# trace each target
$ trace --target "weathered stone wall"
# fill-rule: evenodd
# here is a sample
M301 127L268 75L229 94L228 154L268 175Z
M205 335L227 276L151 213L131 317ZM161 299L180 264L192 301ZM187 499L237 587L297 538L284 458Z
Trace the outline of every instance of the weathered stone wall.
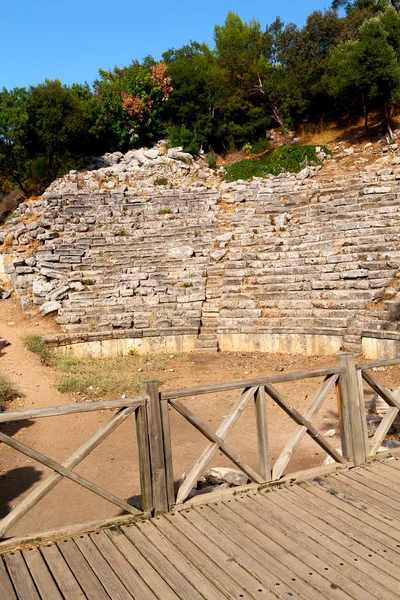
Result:
M255 181L186 190L165 190L154 196L139 196L132 192L118 192L49 194L42 203L31 203L20 211L26 215L4 236L7 268L26 308L30 302L41 307L43 312L58 309L57 321L71 337L66 341L194 335L198 349L230 349L327 353L339 350L361 351L361 338L391 340L390 352L399 345L400 300L398 291L400 258L400 172L395 167L376 171L373 167L354 179L334 180L321 176L304 179L292 176ZM25 243L37 246L29 259L23 249ZM21 257L15 254L17 244Z

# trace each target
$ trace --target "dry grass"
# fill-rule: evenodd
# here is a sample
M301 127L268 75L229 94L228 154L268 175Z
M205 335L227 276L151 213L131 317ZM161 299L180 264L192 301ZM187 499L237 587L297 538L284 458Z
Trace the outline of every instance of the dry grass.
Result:
M141 390L142 383L147 380L154 379L153 373L164 369L169 355L140 355L132 354L132 355L103 358L77 357L71 356L55 359L55 367L65 374L60 380L57 388L61 392L82 394L90 398L98 398L115 397L124 395L128 397L137 395Z
M9 380L5 375L0 374L0 411L4 409L6 403L15 398L21 395L18 390Z

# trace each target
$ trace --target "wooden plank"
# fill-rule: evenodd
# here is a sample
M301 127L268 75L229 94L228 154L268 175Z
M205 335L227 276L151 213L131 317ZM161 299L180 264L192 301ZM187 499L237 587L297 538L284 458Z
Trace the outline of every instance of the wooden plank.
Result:
M242 579L235 580L231 575L231 571L226 567L226 563L229 557L223 554L218 556L218 563L214 562L211 557L201 548L196 545L193 540L184 535L182 532L166 519L157 519L152 521L152 525L179 550L183 553L189 562L197 568L202 573L204 577L208 578L212 585L230 600L235 600L243 597L247 600L254 597L249 594L240 583ZM239 565L236 566L240 569Z
M158 598L165 600L179 600L176 594L159 575L142 555L131 543L119 528L113 528L103 531L105 533L128 562L136 571L142 579Z
M202 596L207 600L226 600L227 596L221 593L184 554L181 549L176 548L168 538L161 534L150 520L137 523L137 527L153 544L192 584L194 588L201 592Z
M103 532L98 532L90 535L92 541L103 555L114 572L124 585L133 598L140 600L157 600L157 598L126 559L119 551L107 535Z
M349 579L353 580L359 585L383 600L397 600L400 587L399 580L386 573L385 578L382 577L382 569L375 563L381 558L377 554L372 555L359 544L351 544L349 538L344 535L340 538L343 544L338 543L335 536L336 531L325 522L318 518L313 511L307 511L297 499L295 487L290 489L281 489L279 493L251 495L244 500L238 500L240 506L249 504L250 515L243 515L247 519L260 520L273 525L296 543L301 539L301 545L305 545L314 554L333 566ZM229 506L234 510L235 502ZM265 524L258 526L265 528Z
M287 522L287 515L285 515L286 526L283 531L277 527L273 519L269 520L271 513L267 511L268 502L265 496L259 494L225 504L223 508L216 506L212 507L220 516L235 524L237 530L246 536L260 547L269 551L287 567L304 579L307 575L311 578L310 583L322 593L329 597L333 586L339 587L347 598L347 595L359 600L376 600L376 596L371 594L369 589L360 585L362 578L357 581L345 574L338 560L332 561L331 552L326 552L316 543L314 547L307 536L307 523L305 523L301 534L296 534ZM269 495L281 497L281 493L278 491ZM260 505L254 503L255 498L259 499ZM291 537L286 535L289 531L293 533ZM310 568L313 572L313 576L309 576ZM278 550L273 550L275 545ZM257 511L256 515L251 511ZM266 516L264 520L261 515ZM391 600L396 600L394 596ZM385 600L389 600L388 596Z
M10 578L12 582L18 599L21 600L41 600L38 594L34 583L24 560L21 552L17 551L6 554L4 558Z
M198 560L203 566L202 570L205 574L209 573L216 585L231 594L230 598L236 598L255 599L260 598L260 588L264 598L273 598L267 587L260 585L260 580L252 575L243 563L239 561L237 556L233 557L231 553L223 549L214 539L210 540L207 536L194 527L184 518L183 514L188 514L192 511L186 511L182 513L165 515L164 519L155 522L155 526L162 531L166 531L165 535L177 545L185 549L185 554L188 555L188 550L194 545L195 551L191 558L192 562L198 566ZM275 593L282 598L276 585ZM168 529L167 525L173 526L172 530ZM279 578L275 581L280 583Z
M308 505L313 512L320 519L336 530L336 537L346 535L349 539L348 545L352 547L359 547L367 549L369 555L373 556L377 554L377 566L380 558L379 564L383 572L388 572L397 579L399 578L398 558L398 549L395 540L390 540L383 534L370 525L367 518L367 522L357 522L357 519L348 512L337 505L334 501L331 502L325 497L323 491L320 495L313 489L310 491L302 486L299 486L296 490L296 502L302 502L303 506Z
M240 543L244 549L263 564L268 564L268 568L273 567L275 572L289 585L294 585L296 592L300 593L304 590L303 594L308 592L307 598L331 597L332 589L335 589L335 598L341 598L346 599L350 596L358 600L376 600L376 598L343 576L340 571L327 567L325 562L321 561L319 556L315 556L306 549L303 544L294 544L286 538L270 524L262 523L258 517L253 523L246 518L251 518L251 511L246 510L244 505L238 501L223 506L213 505L201 514L222 530L221 521L223 525L223 529L234 542ZM210 518L211 511L215 511L220 517L219 522L214 517ZM238 507L236 511L230 510L234 504Z
M267 482L260 484L251 483L233 488L224 489L197 496L187 501L183 504L173 506L173 511L180 511L192 506L196 506L224 500L228 497L250 491L254 492L258 490L268 489L278 487L296 482L305 481L331 473L338 471L344 471L353 466L353 463L348 463L342 464L335 463L328 465L322 465L318 467L308 469L290 474L283 477L277 481ZM1 542L0 544L0 552L1 550Z
M279 562L282 555L279 551L279 547L275 548L274 544L267 542L266 547L274 546L276 554L260 547L246 537L245 532L230 524L226 516L216 515L208 505L199 514L197 509L183 513L188 521L193 524L205 535L209 536L220 548L243 566L270 591L278 589L282 597L286 598L292 594L296 597L305 597L309 600L321 600L320 592L314 587L314 581L309 585L303 578L296 576L296 573L292 570L292 566L288 567L285 565L290 561L290 557L286 556L286 563Z
M360 399L360 393L363 389L359 386L355 364L354 356L349 353L338 353L339 366L346 371L340 376L339 383L340 403L341 417L342 449L344 455L354 461L356 466L364 463L367 455L367 444L366 429L362 421L365 417L361 415L360 403L364 412L363 395Z
M384 573L388 573L398 580L400 572L397 564L398 558L396 542L377 531L367 523L361 522L340 507L322 491L300 487L296 485L296 497L293 502L303 502L302 506L308 507L324 524L328 524L333 530L332 537L344 544L367 552L367 556L374 559L375 563ZM344 535L348 538L347 542L342 539ZM291 489L286 492L291 494Z
M194 413L189 409L179 400L170 400L171 405L185 418L210 441L218 445L221 451L254 482L261 483L265 480L241 459L239 455L233 450L220 438Z
M34 547L23 551L23 556L30 573L36 585L38 591L42 600L63 600L61 595L50 573L46 564L37 547Z
M367 362L359 363L356 366L357 369L361 369L362 370L382 367L387 366L397 365L400 364L400 358L394 358L392 359L386 359Z
M274 464L272 471L272 479L279 479L284 471L284 470L307 432L307 428L302 425L298 425L294 433L289 439ZM319 387L310 405L307 409L304 415L305 419L312 423L333 387L336 383L340 375L333 375L322 382Z
M163 400L160 404L162 428L163 434L164 453L165 461L167 496L168 504L169 508L175 504L175 492L174 485L173 462L172 452L171 435L169 413L170 408L167 401Z
M139 516L127 515L123 515L106 519L99 520L87 523L68 526L46 532L38 533L34 533L27 536L12 537L0 542L0 554L19 548L24 548L39 544L57 540L70 536L74 536L112 526L117 526L132 522L143 517L142 512Z
M121 508L127 512L133 514L141 514L141 511L116 497L112 494L86 479L61 465L43 454L12 438L0 432L0 440L16 450L24 454L64 476L85 488L93 492Z
M201 476L216 454L219 448L218 444L210 442L187 475L184 481L178 490L177 499L177 504L184 502L192 490L200 476ZM232 408L223 422L217 430L215 435L224 440L238 420L256 391L255 387L244 390Z
M354 503L360 503L367 504L366 512L372 515L376 514L379 518L387 521L387 514L396 518L392 522L392 526L400 532L400 502L396 502L375 491L370 483L364 477L358 477L356 473L349 471L345 480L338 477L333 479L327 478L327 483L338 488L346 495L346 499L350 500Z
M394 407L400 410L400 403L391 391L384 387L379 380L368 371L363 371L362 374L363 378L373 390L387 402L389 406Z
M201 590L195 588L190 580L186 579L176 567L170 562L164 556L143 534L136 526L121 527L123 532L130 541L142 554L151 565L182 600L189 598L192 600L204 600L204 596L200 594Z
M269 451L269 442L267 418L267 412L265 388L261 385L257 391L255 397L255 405L256 425L258 446L259 466L259 472L266 482L271 480L271 469Z
M369 442L369 456L375 455L378 451L386 435L397 416L399 412L398 408L389 408L378 427L373 437Z
M399 498L400 481L394 481L390 476L390 480L381 469L376 468L363 468L361 472L355 472L352 474L357 476L356 479L362 478L359 480L364 482L368 487L377 491L386 498L394 500L398 502Z
M266 385L265 388L269 396L299 425L306 427L308 435L337 462L342 464L346 462L345 458L339 453L328 443L326 441L317 429L306 419L291 405L284 398L272 385Z
M78 548L77 547L72 539L65 539L57 543L58 550L59 550L71 571L85 594L85 597L91 600L109 600L109 597L105 590Z
M355 500L348 493L342 492L338 485L333 485L328 482L324 485L307 482L306 484L298 484L302 486L306 485L308 490L312 493L323 498L340 509L339 518L344 521L350 521L355 527L380 540L380 542L393 549L397 552L397 546L400 542L399 532L392 527L393 520L381 519L374 511L371 515L370 505L364 502ZM400 560L400 556L396 556L396 561ZM347 516L351 517L349 520Z
M135 410L136 424L136 433L138 449L138 455L140 478L141 502L142 510L147 513L151 513L153 509L152 484L151 477L151 472L150 453L146 406L141 406Z
M108 594L113 600L132 600L132 597L112 569L104 557L93 543L88 535L85 535L74 538L74 541L97 577Z
M18 504L19 505L0 521L0 538L17 522L62 480L63 476L58 473L51 473L45 480L35 487L33 491ZM64 462L62 464L65 468L74 469L86 457L111 433L134 412L135 408L126 408L119 411L114 415Z
M40 550L65 600L87 600L81 588L77 582L72 572L68 566L58 548L55 544L40 546Z
M220 384L175 390L169 390L161 392L161 398L167 400L218 392L262 386L266 384L274 384L299 380L318 377L323 377L344 372L340 367L331 367L322 369L299 372L271 376L264 378L260 378Z
M152 475L153 507L156 514L161 514L168 511L168 502L166 482L166 469L164 455L164 447L160 405L160 395L158 389L158 383L154 381L143 383L143 396L147 403L147 411L149 434Z
M36 419L40 418L97 411L106 410L112 410L131 407L135 409L144 404L144 400L139 396L134 398L120 399L86 403L80 403L58 406L9 412L5 411L0 414L0 423L4 423L29 419Z
M0 588L2 595L2 600L17 600L14 590L7 572L3 561L0 556Z

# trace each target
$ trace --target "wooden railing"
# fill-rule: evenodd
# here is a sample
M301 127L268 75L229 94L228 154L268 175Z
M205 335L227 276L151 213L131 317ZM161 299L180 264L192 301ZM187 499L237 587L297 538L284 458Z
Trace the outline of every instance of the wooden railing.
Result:
M144 382L141 397L4 413L0 413L0 423L103 410L117 410L113 416L65 461L61 464L6 434L0 431L0 441L51 469L53 473L35 487L29 495L0 522L0 538L64 478L71 480L114 504L133 518L161 514L186 501L190 493L219 450L254 483L260 484L281 479L291 459L305 436L310 436L336 463L361 465L376 453L400 409L400 402L370 371L375 367L400 364L400 359L356 364L352 354L342 353L338 355L339 365L327 368L199 387L160 392L157 382ZM136 418L136 424L141 496L141 510L75 473L74 469L123 422L132 415ZM172 458L172 444L169 413L173 408L204 437L208 443L176 491ZM258 468L250 465L226 442L226 438L249 404L254 405L258 451ZM238 396L229 413L215 432L192 410L184 403L183 398L197 398L205 394L218 394L229 391L238 391ZM270 454L266 402L268 396L295 424L295 429L272 465ZM341 436L342 452L338 452L313 424L324 403L335 386L337 390L339 423ZM276 384L312 379L322 379L309 406L302 415L278 390ZM363 380L391 406L371 441L368 442L363 385Z
M54 471L30 492L28 496L5 517L0 522L0 538L56 486L65 478L69 479L112 503L131 515L150 515L152 510L153 502L152 498L150 460L148 445L148 434L146 404L142 397L136 398L86 403L4 413L0 413L0 424L25 420L104 410L116 410L115 414L104 424L61 465L42 453L0 431L0 441ZM74 468L78 466L82 461L86 457L122 423L131 415L135 415L139 458L142 511L74 472Z
M357 373L358 392L360 395L360 403L364 406L364 398L363 381L367 383L369 387L377 393L390 407L383 418L371 440L369 442L365 432L366 446L366 456L368 457L376 455L384 439L399 413L400 409L400 402L389 389L387 389L377 377L371 373L371 369L378 368L400 364L400 359L396 358L365 363L360 363L356 365Z

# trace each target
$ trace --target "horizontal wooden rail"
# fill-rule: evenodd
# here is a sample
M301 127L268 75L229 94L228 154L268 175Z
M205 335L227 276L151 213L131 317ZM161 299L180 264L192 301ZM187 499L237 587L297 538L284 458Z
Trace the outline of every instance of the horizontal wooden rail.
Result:
M400 358L395 358L391 359L386 359L368 362L360 363L356 364L356 369L363 369L361 370L368 369L377 368L387 366L391 366L400 364Z
M13 421L19 421L23 420L65 415L105 410L111 410L123 408L137 408L145 404L145 400L140 397L134 397L136 398L112 400L56 406L36 409L0 413L0 423L5 423Z
M193 388L186 388L178 390L168 390L161 393L161 400L168 400L191 396L206 394L214 392L220 392L261 386L269 384L275 384L300 380L303 379L323 377L344 373L344 369L337 367L332 367L323 369L283 374L269 377L218 384Z

